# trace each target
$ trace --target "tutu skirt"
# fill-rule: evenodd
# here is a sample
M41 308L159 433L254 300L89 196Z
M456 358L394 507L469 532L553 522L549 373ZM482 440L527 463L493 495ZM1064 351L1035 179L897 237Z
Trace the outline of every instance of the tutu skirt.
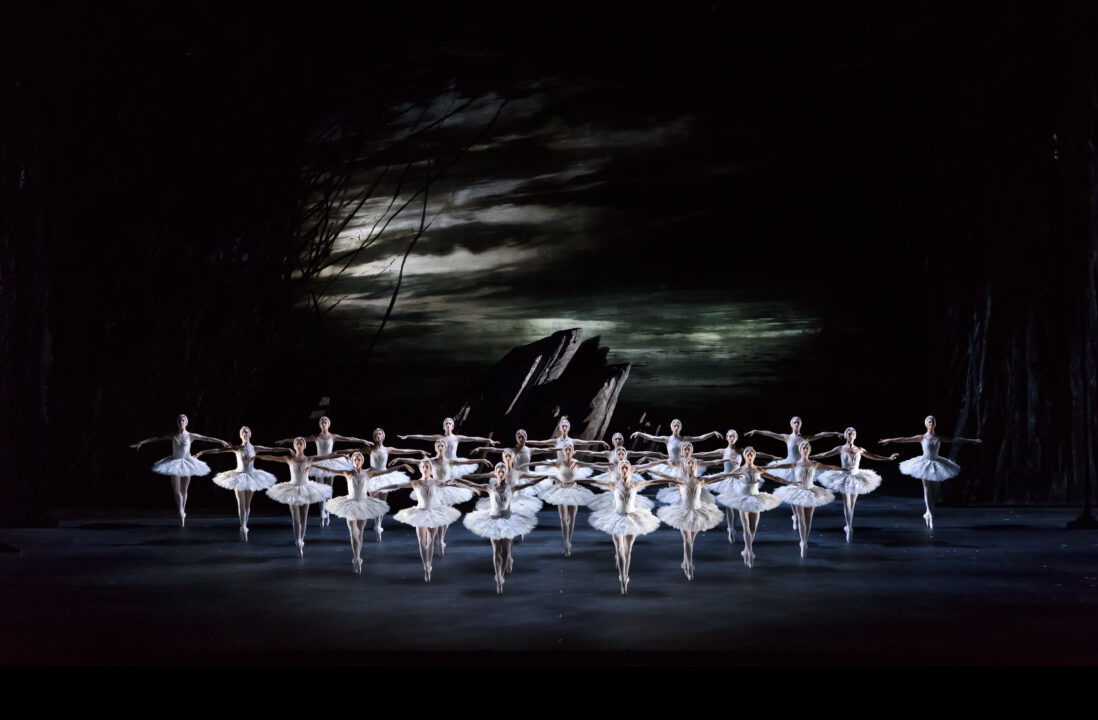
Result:
M645 535L654 531L660 526L660 520L648 510L641 510L637 509L627 514L617 513L610 509L591 513L588 518L590 526L612 535Z
M529 515L533 515L542 509L542 501L536 497L514 494L511 501L511 511ZM477 511L490 509L490 499L486 497L477 501L475 509Z
M351 520L367 520L379 518L389 512L389 505L384 501L368 496L357 500L346 495L326 501L325 507L329 513L338 517Z
M410 478L406 472L402 471L395 471L371 477L368 482L367 491L371 493L382 492L386 492L386 486L399 484L408 482Z
M738 493L733 491L717 496L716 503L730 508L751 513L759 513L771 510L780 505L781 500L772 494L762 492L753 494L747 493Z
M791 505L805 507L818 507L834 501L834 494L828 489L814 486L807 488L796 485L787 485L776 489L773 495L781 501Z
M477 536L489 539L508 539L527 534L532 531L537 524L536 518L525 513L517 512L513 510L506 516L491 517L489 510L479 510L466 514L463 520L464 526Z
M328 467L347 471L355 469L352 463L347 457L339 457L321 461L319 462ZM308 478L327 480L332 480L337 477L344 477L329 472L319 467L311 466L308 472Z
M930 457L925 455L905 460L899 464L900 471L906 475L933 482L941 482L957 476L960 471L960 466L946 458L938 457Z
M470 500L473 496L473 491L469 488L446 485L436 489L436 499L439 504L451 506ZM419 498L418 490L413 489L411 493L411 499L418 502Z
M301 484L290 482L279 483L268 489L267 494L272 500L289 505L305 505L329 499L332 495L332 487L311 481L307 481Z
M661 507L657 512L659 519L671 526L681 531L692 532L702 532L716 527L724 518L724 512L714 504L702 502L698 507L688 507L682 504L674 504Z
M232 490L257 491L266 489L276 484L277 478L272 474L263 470L254 468L249 472L233 470L219 473L212 478L213 482L221 487Z
M597 496L587 488L577 485L566 486L555 484L542 492L539 497L546 503L561 506L586 506Z
M211 468L203 461L192 456L181 458L166 457L156 462L152 467L153 472L164 475L185 477L190 476L205 476L211 472Z
M613 511L614 501L612 492L604 492L596 495L586 506L592 511L607 510ZM635 498L634 507L640 510L651 510L655 507L655 503L649 498L638 494Z
M441 505L433 508L409 507L398 512L393 516L396 520L415 527L423 527L432 528L450 525L460 517L461 513L454 508L447 505Z
M824 471L817 476L816 480L822 486L838 493L857 495L870 493L879 487L882 481L880 475L874 471L865 469L859 469L851 471Z

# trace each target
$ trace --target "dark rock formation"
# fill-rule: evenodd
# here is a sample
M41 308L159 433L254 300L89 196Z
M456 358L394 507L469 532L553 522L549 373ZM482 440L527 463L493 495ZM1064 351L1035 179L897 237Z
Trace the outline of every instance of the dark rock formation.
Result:
M548 437L562 414L568 416L573 425L572 436L585 439L600 439L607 431L621 390L629 374L629 364L607 365L608 348L599 348L599 337L583 341L581 328L557 332L533 343L514 348L463 394L454 418L461 434L482 434L495 431L494 437L506 443L517 428L527 428L532 439Z

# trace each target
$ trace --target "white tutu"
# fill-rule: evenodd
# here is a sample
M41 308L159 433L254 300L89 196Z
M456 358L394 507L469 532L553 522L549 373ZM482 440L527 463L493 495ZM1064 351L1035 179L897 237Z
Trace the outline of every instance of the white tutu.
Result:
M473 491L468 488L448 485L446 486L438 487L436 491L436 497L438 504L450 506L458 504L470 500L473 496ZM417 490L413 489L411 493L411 499L418 502L420 497Z
M409 507L397 512L393 517L399 521L417 527L438 527L450 525L460 517L461 513L453 507L446 505L442 505L432 508Z
M267 494L272 500L289 505L304 505L322 501L331 498L333 487L312 481L307 481L301 484L290 482L279 483L268 489Z
M590 525L601 531L614 535L645 535L654 531L660 526L660 520L648 510L635 509L627 514L615 513L611 508L591 513L588 518Z
M531 515L535 514L542 509L543 502L537 497L522 495L516 493L512 495L511 504L511 508L515 512ZM476 503L475 510L477 511L489 509L491 504L490 498L486 497L481 499Z
M778 488L773 495L781 501L790 505L806 507L818 507L834 501L834 495L830 490L820 487L813 486L809 488L805 488L798 485L789 485Z
M960 466L946 458L938 457L929 457L924 455L902 461L899 465L900 471L906 475L933 482L941 482L957 476L960 471Z
M267 489L277 483L277 478L272 474L260 469L253 468L249 471L242 471L232 470L219 473L212 478L213 482L221 487L232 490L258 491Z
M585 487L578 485L566 486L556 484L541 492L539 497L546 503L561 506L576 506L587 505L596 497L594 493Z
M477 463L465 463L461 464L452 464L450 467L450 479L455 479L474 472L481 466Z
M182 458L167 457L156 462L151 468L153 472L164 475L184 477L189 476L204 476L210 473L211 469L204 461L188 455Z
M614 504L613 492L603 492L595 495L594 499L589 502L587 506L591 511L609 510L613 510ZM637 494L634 501L634 507L638 509L651 511L655 507L655 503L649 498L639 494Z
M870 493L878 488L882 481L880 475L874 471L866 469L830 471L821 472L816 479L820 485L837 493L857 495Z
M760 492L755 494L741 493L733 491L717 496L716 502L721 505L738 510L753 513L759 513L771 510L781 504L781 500L774 495Z
M339 457L320 461L319 463L328 467L346 471L355 469L352 463L347 457ZM334 474L314 465L309 468L308 477L318 479L332 479L343 476Z
M325 507L330 514L346 519L357 520L368 520L381 517L389 512L389 506L386 502L379 499L367 496L357 500L349 496L343 496L326 501Z
M724 512L714 504L702 502L698 507L687 507L682 504L673 504L661 507L657 512L659 519L671 526L682 531L693 532L702 532L717 526L724 518Z
M384 474L372 476L368 481L367 491L371 493L382 492L387 492L386 486L399 484L408 482L410 478L406 472L402 471L393 471Z
M473 512L466 514L463 520L465 527L478 536L490 539L506 539L530 533L537 526L537 521L534 516L515 511L514 497L512 503L512 509L508 516L492 517L488 509L479 509Z

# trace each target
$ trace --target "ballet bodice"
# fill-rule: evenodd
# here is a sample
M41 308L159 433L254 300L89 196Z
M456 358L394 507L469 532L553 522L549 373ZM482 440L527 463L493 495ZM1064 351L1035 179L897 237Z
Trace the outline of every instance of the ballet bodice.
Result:
M516 448L514 451L515 456L514 461L514 466L519 467L531 463L531 452L529 447L525 445L520 449Z
M440 483L433 481L425 483L417 480L412 483L417 492L417 507L424 509L432 509L439 506L437 494Z
M457 456L458 441L454 435L440 437L446 444L444 456L448 459L455 459Z
M855 471L860 469L861 453L844 446L840 452L841 466L846 470Z
M803 464L798 462L793 471L798 485L805 488L812 487L814 483L815 467L807 463Z
M687 478L684 485L677 486L680 492L682 504L687 507L694 508L700 507L702 503L702 492L705 486L701 483L697 482L696 478Z
M291 459L289 463L291 482L298 485L305 485L308 481L308 462L304 459L299 461Z
M510 484L506 484L501 487L498 485L489 486L488 490L490 506L490 513L491 517L509 517L511 513L511 505L513 494Z
M795 462L799 461L799 445L803 442L805 442L804 438L798 434L787 435L787 455L786 462Z
M681 461L681 449L683 442L681 438L673 435L669 435L666 442L666 446L669 463L675 463Z
M434 475L437 482L442 483L451 478L453 464L448 456L441 458L433 458L431 461L434 467Z
M924 435L921 440L921 444L924 456L926 457L935 458L939 456L940 444L940 438L936 435L929 437L929 438Z
M330 436L326 439L325 439L318 435L315 440L316 450L316 455L321 456L331 454L334 446L334 439Z
M570 486L575 484L575 475L576 471L580 466L574 463L571 467L566 466L563 462L558 467L557 473L558 479L558 484L566 486Z
M734 485L735 491L741 494L746 494L755 495L759 493L759 485L761 478L761 470L754 466L744 468L745 476L734 478Z
M619 514L628 514L635 511L635 501L638 487L631 485L627 488L621 482L617 482L613 489L614 511Z
M367 470L352 470L348 480L349 490L348 495L354 500L362 500L368 496L367 488L368 482Z
M743 458L741 453L733 447L726 447L723 454L724 469L723 472L728 473L739 469L743 463Z
M189 456L192 439L190 433L183 433L172 436L172 459L181 459Z
M382 446L378 446L374 450L370 452L370 469L376 471L384 470L387 466L389 457L389 453L388 449Z
M566 442L571 442L571 438L566 438L561 436L556 439L555 443L555 447L557 452L557 462L563 462L564 456L562 449Z
M235 452L237 460L237 472L251 473L254 467L254 463L255 453L254 448L250 443L245 445Z

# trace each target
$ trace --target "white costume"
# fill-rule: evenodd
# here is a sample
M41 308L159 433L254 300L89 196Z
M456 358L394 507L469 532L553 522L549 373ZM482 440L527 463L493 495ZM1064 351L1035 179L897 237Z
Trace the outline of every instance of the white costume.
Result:
M253 446L249 443L234 452L237 460L237 469L219 473L213 477L213 482L219 486L231 490L254 491L264 490L272 486L277 482L277 478L271 473L254 467L255 451Z
M191 435L187 432L183 433L172 436L172 455L156 462L152 467L153 472L164 475L184 477L191 476L205 476L211 472L210 467L204 462L190 455Z
M936 435L928 437L924 435L921 440L923 455L903 461L899 464L900 471L904 474L924 480L934 482L941 482L957 476L960 471L960 466L948 459L939 456L940 438Z

